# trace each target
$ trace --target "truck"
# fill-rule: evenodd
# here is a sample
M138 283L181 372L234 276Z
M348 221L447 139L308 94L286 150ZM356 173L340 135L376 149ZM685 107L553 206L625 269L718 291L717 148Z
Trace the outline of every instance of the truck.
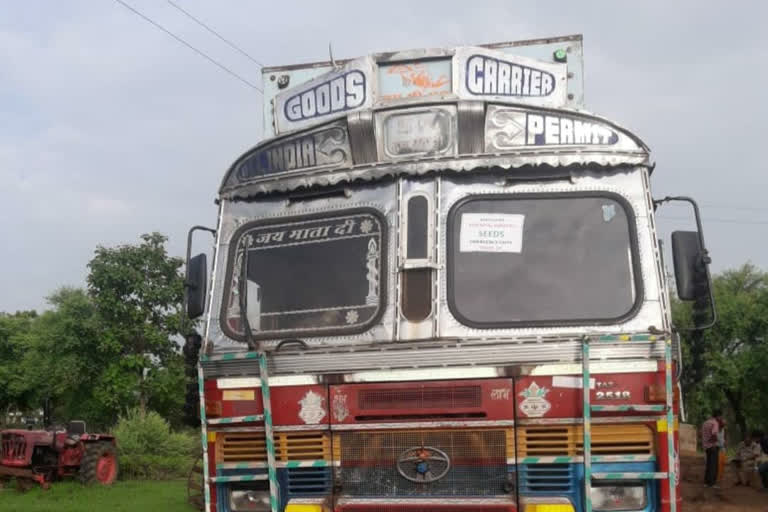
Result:
M584 108L583 39L580 35L473 46L388 52L351 59L263 68L265 138L234 161L225 173L217 196L218 220L215 228L193 227L188 241L202 230L214 235L210 276L205 252L188 258L186 307L190 318L203 318L198 376L202 441L203 506L207 512L505 512L680 511L681 507L678 426L682 413L680 329L704 329L716 321L707 254L696 201L684 196L653 198L650 183L655 167L648 147L631 131ZM672 325L670 287L654 212L671 200L688 204L697 229L672 232L671 245L677 299L693 302L695 326Z

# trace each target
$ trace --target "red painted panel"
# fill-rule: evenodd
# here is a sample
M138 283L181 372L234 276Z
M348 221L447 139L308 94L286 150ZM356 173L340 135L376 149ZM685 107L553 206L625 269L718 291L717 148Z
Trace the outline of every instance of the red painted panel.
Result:
M336 424L430 421L512 420L514 413L513 408L514 400L512 379L486 379L482 380L465 380L363 384L332 385L330 394L332 422Z
M581 387L582 379L580 375L566 376L527 376L519 378L516 383L516 396L518 411L518 419L535 418L574 418L581 417L583 413L583 396ZM590 390L590 400L593 405L612 405L647 404L645 389L653 383L664 384L664 373L648 373L594 374L595 387ZM617 412L593 412L593 416L616 416ZM648 412L622 412L621 415L648 415ZM623 398L623 392L629 392L629 397Z
M273 414L273 425L303 425L310 424L327 425L329 421L327 388L321 385L310 385L306 386L294 386L274 387L270 388ZM260 388L244 388L221 390L217 389L215 380L210 380L205 383L205 396L207 400L222 401L222 417L228 417L260 414L264 411ZM253 400L224 400L225 395L236 396L239 391L252 392Z

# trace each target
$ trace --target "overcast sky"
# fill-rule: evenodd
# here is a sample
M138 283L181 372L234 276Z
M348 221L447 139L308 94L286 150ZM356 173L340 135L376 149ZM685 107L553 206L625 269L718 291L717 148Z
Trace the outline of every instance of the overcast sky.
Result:
M215 225L213 200L223 172L238 155L261 138L260 95L112 0L0 0L0 311L46 307L45 296L61 285L82 286L95 246L135 242L140 234L157 230L169 236L171 253L183 255L187 228L194 224ZM386 0L381 2L176 0L180 5L234 41L267 66L326 59L329 40L338 59L389 50L460 45L580 33L584 34L587 107L637 132L650 146L658 165L653 177L654 195L690 194L702 202L707 240L717 271L749 261L768 269L768 206L763 199L768 186L765 160L758 156L765 148L768 83L768 9L763 2L559 2ZM162 0L124 0L251 81L261 83L260 69ZM682 208L660 212L666 231L686 226Z

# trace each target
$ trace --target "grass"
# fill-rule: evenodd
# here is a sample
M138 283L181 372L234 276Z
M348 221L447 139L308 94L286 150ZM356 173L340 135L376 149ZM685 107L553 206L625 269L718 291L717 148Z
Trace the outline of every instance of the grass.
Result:
M121 481L109 487L100 487L94 486L86 487L74 482L61 482L53 484L48 492L35 488L25 493L19 493L12 485L0 491L0 512L88 512L95 511L134 512L195 512L187 503L186 481L176 481Z

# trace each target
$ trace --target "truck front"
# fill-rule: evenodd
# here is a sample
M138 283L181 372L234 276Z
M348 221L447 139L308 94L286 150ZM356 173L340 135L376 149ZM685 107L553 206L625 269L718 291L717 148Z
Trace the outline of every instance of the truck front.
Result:
M208 310L199 370L205 458L207 510L312 512L467 511L663 511L679 509L676 426L679 409L676 354L667 291L649 184L651 169L647 147L632 133L582 109L581 36L515 43L382 54L347 61L265 69L265 128L271 137L239 157L221 183L212 280L205 309L203 259L190 261L192 315ZM674 260L680 287L701 272L704 250L700 235L678 235Z

